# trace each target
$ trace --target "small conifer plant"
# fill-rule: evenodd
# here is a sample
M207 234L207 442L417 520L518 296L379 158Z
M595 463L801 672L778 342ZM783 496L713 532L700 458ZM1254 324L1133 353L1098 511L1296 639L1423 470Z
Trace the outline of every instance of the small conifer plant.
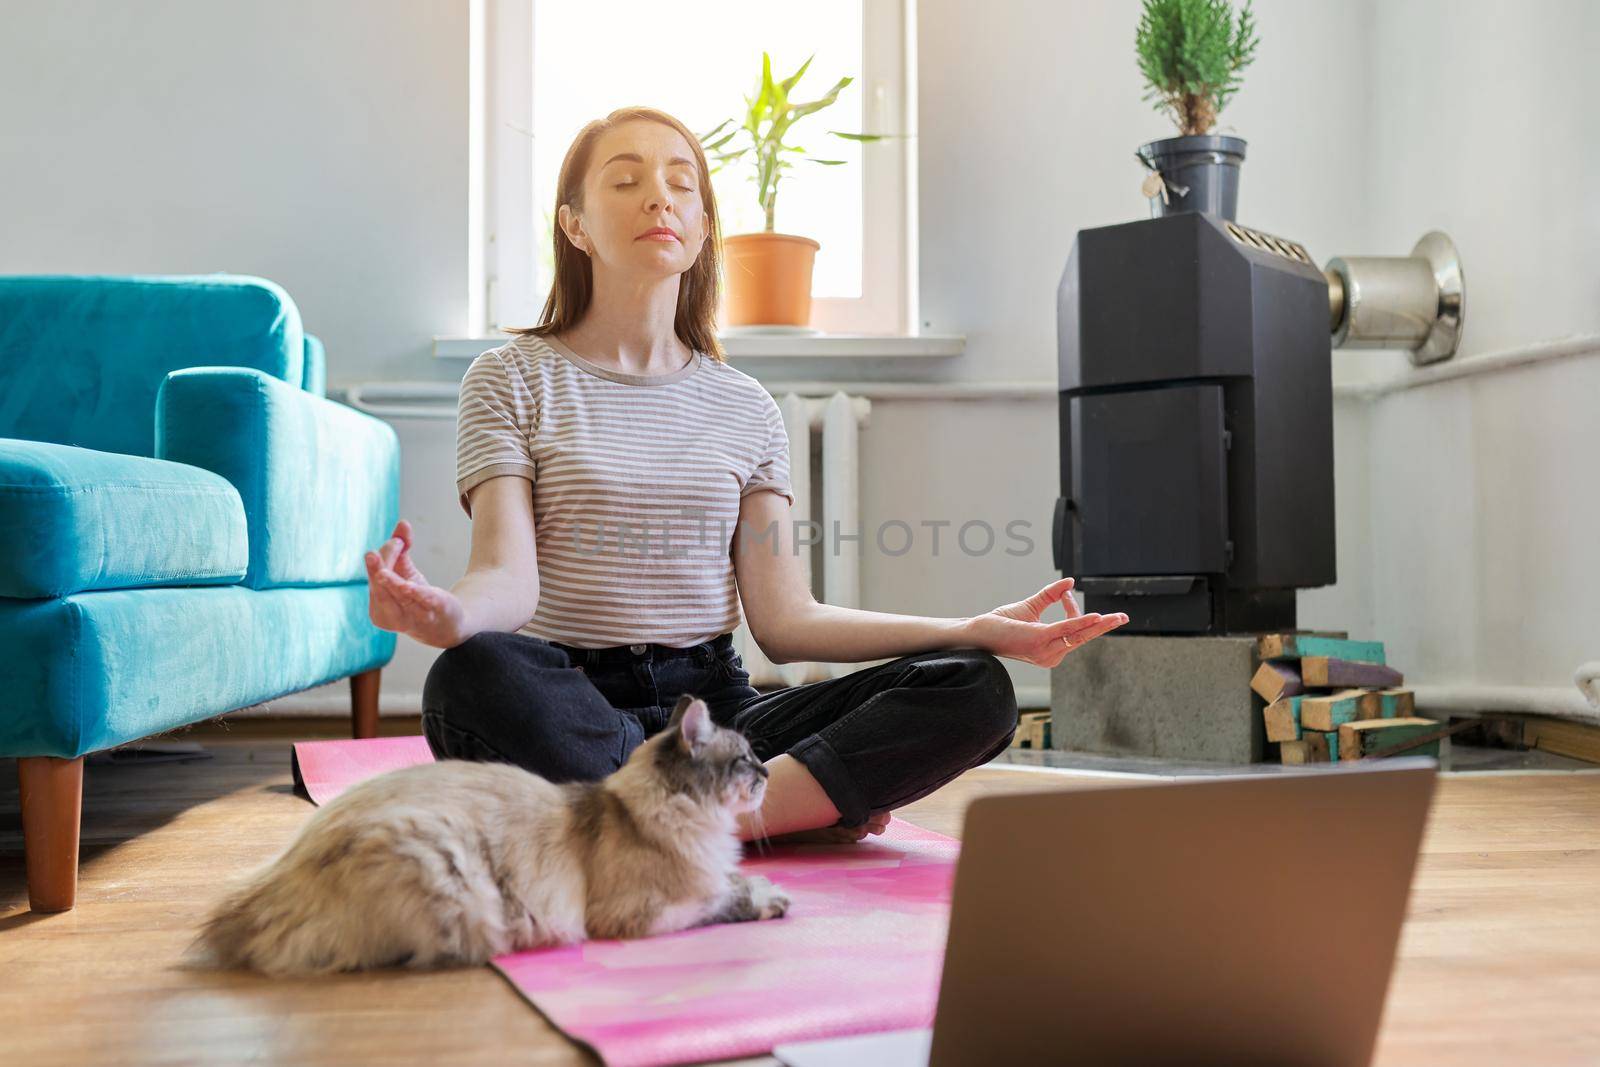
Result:
M1155 109L1169 114L1183 135L1202 135L1211 131L1219 113L1240 84L1240 71L1252 61L1257 43L1249 0L1245 1L1236 21L1230 0L1145 0L1136 38L1138 62L1150 91L1142 99L1155 101Z

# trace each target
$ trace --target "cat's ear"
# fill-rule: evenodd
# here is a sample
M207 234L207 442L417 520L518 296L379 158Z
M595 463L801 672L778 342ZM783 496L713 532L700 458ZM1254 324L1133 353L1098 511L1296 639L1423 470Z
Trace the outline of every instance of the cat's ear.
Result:
M692 694L681 694L669 718L668 727L677 726L681 721L686 710L696 699Z
M683 708L679 722L681 742L685 750L692 756L697 756L711 739L716 728L711 720L709 709L704 700L685 698L690 701L686 706L681 701L679 706Z

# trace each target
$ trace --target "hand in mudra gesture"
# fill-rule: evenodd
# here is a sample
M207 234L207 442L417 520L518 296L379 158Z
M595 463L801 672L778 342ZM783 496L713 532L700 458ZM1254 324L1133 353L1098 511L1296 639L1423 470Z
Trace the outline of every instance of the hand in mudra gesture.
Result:
M396 525L392 537L375 551L366 552L365 558L369 581L369 618L380 629L407 634L423 644L447 649L461 642L465 621L464 607L454 593L430 584L411 558L412 532L409 521L402 519Z
M998 607L972 619L970 633L982 648L994 654L1045 667L1054 667L1069 652L1127 622L1127 614L1083 613L1070 594L1075 580L1069 577L1056 580L1026 599ZM1059 601L1066 613L1066 619L1049 622L1039 621L1047 607Z

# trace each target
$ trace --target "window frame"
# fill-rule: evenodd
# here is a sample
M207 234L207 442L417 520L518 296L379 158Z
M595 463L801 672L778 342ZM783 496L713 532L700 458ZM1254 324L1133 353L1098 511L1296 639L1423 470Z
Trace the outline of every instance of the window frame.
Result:
M534 3L542 0L469 0L468 268L465 334L489 337L503 327L532 325L542 310L546 293L536 292L538 207L533 201ZM862 93L862 131L903 134L882 142L862 144L862 296L813 298L811 325L825 334L917 335L915 39L917 0L863 0L862 71L854 84Z

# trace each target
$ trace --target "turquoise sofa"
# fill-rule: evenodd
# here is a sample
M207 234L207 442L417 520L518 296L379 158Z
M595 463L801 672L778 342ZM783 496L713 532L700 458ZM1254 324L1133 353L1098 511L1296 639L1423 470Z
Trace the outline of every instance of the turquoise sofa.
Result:
M325 398L325 354L285 290L265 279L221 274L197 276L0 276L0 649L0 757L17 757L30 903L38 911L69 910L75 898L84 755L349 676L357 737L376 733L378 672L393 656L397 636L370 623L363 553L389 538L398 516L399 444L388 424Z

